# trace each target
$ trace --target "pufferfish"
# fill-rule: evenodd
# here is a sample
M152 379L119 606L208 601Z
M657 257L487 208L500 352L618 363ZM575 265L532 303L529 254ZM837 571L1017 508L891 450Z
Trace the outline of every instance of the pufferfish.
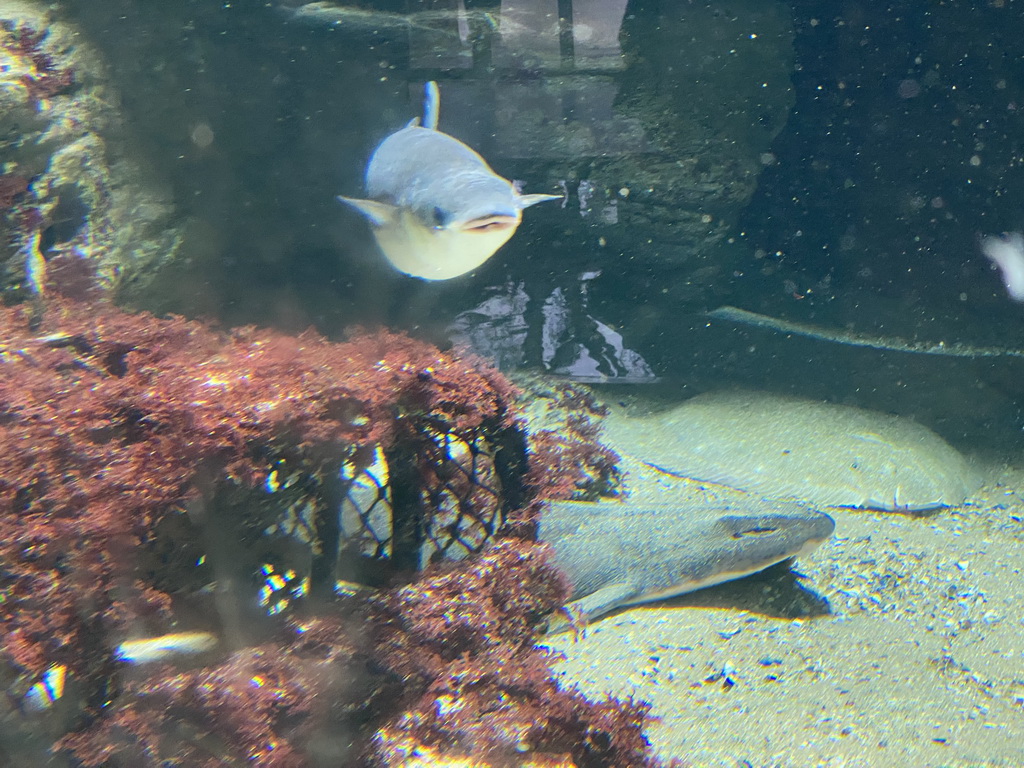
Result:
M366 200L338 196L338 200L355 208L369 220L379 248L391 264L405 274L427 280L447 280L467 273L480 266L511 238L520 223L524 208L544 201L562 199L557 195L519 193L511 182L497 175L479 154L455 138L437 130L439 99L437 83L426 82L422 126L418 118L386 138L375 149L365 172Z

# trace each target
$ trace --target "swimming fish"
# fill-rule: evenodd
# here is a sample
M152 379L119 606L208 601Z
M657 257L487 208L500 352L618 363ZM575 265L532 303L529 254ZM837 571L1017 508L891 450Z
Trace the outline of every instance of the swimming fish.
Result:
M338 196L338 200L355 208L369 220L377 243L386 258L402 273L428 280L447 280L467 273L480 266L511 238L520 223L524 208L544 201L562 199L557 195L540 194L520 195L511 182L497 175L479 154L455 138L437 130L439 94L435 81L426 83L422 126L418 118L383 140L375 150L366 168L365 181L368 200Z
M131 664L146 664L170 661L178 658L205 653L214 649L218 642L216 637L208 632L190 631L125 641L115 648L115 659Z
M1024 235L1018 232L1012 232L1001 237L993 236L984 238L981 242L981 248L984 254L1000 271L1009 296L1016 301L1024 301Z
M638 505L628 502L554 502L541 514L538 537L552 548L553 561L569 578L573 594L563 613L549 618L548 633L569 629L570 618L590 621L615 609L670 598L756 573L784 560L805 555L830 538L836 525L830 516L795 503L766 501L754 497L740 501L711 504Z
M50 708L63 696L64 692L67 670L65 665L60 664L51 666L29 690L25 695L23 705L27 712L41 712Z

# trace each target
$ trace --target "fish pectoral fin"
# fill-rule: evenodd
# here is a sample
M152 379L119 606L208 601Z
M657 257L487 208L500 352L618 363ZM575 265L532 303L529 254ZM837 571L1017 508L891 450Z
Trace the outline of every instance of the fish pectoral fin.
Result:
M638 593L636 586L626 582L616 582L605 586L588 595L569 603L560 611L552 615L548 620L547 633L552 634L571 629L574 621L586 623L595 619L634 599Z
M367 199L350 198L338 195L338 201L353 207L368 219L375 226L383 226L397 220L399 208L388 203Z
M559 195L541 194L529 194L525 195L520 195L518 198L519 207L524 209L531 206L542 202L554 200L562 200L563 196Z

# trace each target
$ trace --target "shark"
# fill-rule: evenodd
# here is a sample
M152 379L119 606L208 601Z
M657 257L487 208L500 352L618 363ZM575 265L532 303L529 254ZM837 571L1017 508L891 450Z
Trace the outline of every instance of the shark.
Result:
M830 516L796 503L746 498L724 503L636 504L629 502L552 502L541 515L537 537L549 545L554 563L568 577L573 593L563 612L549 617L547 633L559 632L589 622L619 608L663 600L756 573L778 563L808 554L832 536L836 524Z
M552 563L566 576L571 587L570 599L562 611L549 615L542 629L549 635L577 628L620 608L662 600L754 574L775 564L808 554L832 536L836 524L830 516L795 502L765 500L757 497L738 497L733 501L708 503L639 504L626 500L593 502L551 501L541 515L537 537L549 547ZM115 649L115 660L130 665L172 663L216 650L220 642L217 636L204 630L125 640ZM338 580L335 587L336 594L365 598L378 592L373 586ZM41 709L50 705L44 697L49 690L46 679L36 685L26 698L26 707ZM63 686L63 671L55 669L53 686ZM457 560L470 554L465 552L452 558Z
M478 268L512 237L522 220L522 210L540 202L562 199L559 195L521 194L511 182L496 174L478 153L450 135L437 131L440 97L436 81L426 82L422 122L415 118L404 128L386 137L375 149L365 171L366 198L337 197L339 201L354 208L368 220L380 251L397 270L425 280L449 280Z
M339 4L318 0L314 2L296 4L288 2L280 4L276 7L287 19L312 25L321 25L356 33L371 33L379 35L400 32L417 32L428 33L435 36L460 38L459 25L473 22L494 31L507 22L506 14L478 9L466 9L463 3L452 9L426 10L404 14L360 8L356 6Z

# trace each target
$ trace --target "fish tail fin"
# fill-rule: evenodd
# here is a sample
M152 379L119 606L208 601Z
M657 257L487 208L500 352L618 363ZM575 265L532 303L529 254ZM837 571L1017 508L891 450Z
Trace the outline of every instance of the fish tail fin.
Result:
M422 126L432 130L436 130L438 124L440 100L438 85L435 81L428 81L424 87L424 101Z

